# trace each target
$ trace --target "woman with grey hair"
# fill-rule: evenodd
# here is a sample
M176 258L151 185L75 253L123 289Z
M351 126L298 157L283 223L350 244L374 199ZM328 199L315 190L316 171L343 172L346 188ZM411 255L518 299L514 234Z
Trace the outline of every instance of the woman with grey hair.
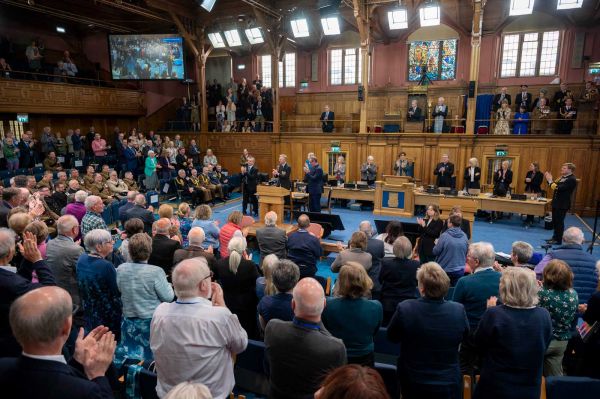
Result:
M393 245L394 258L383 258L379 279L381 286L381 302L383 306L384 316L383 322L386 326L399 303L407 299L412 299L416 297L417 291L417 281L416 274L420 264L419 261L412 260L412 246L408 238L404 236L400 236L395 241Z
M147 190L153 189L157 189L159 186L159 182L157 172L157 168L161 168L157 161L155 153L153 150L150 150L147 157L145 161L145 166L144 170L145 178L144 184Z
M549 312L545 309L537 306L539 289L534 271L519 267L509 267L504 270L500 281L499 294L502 305L496 306L496 297L491 297L488 301L488 309L483 315L474 336L474 340L481 356L481 378L475 389L474 398L506 398L539 399L544 356L552 339L552 322Z
M274 285L272 277L272 272L278 263L280 259L274 254L269 254L263 259L261 267L263 275L257 278L256 283L256 293L258 300L259 300L266 295L274 295L277 291Z
M150 346L150 326L154 310L163 302L171 302L174 298L174 292L167 280L166 274L161 267L147 264L152 250L152 239L146 234L142 232L129 237L128 251L131 262L121 264L117 270L117 285L120 292L123 305L123 320L121 326L122 335L115 354L115 363L119 366L127 359L133 359L150 362L154 359Z
M84 253L79 257L76 268L77 280L84 316L84 329L88 332L101 325L108 327L115 335L115 339L120 340L122 304L120 293L117 286L115 266L105 259L113 250L113 240L109 232L103 229L93 229L86 234L84 240L85 247L89 253Z
M182 382L171 389L163 399L214 399L210 391L205 385L200 383L186 382Z
M224 295L225 303L232 313L236 314L242 326L248 334L249 338L257 338L257 333L256 310L257 306L256 285L256 280L259 276L257 266L249 257L246 252L247 243L244 237L234 236L229 242L227 248L230 255L219 260L216 267L216 273L221 283Z

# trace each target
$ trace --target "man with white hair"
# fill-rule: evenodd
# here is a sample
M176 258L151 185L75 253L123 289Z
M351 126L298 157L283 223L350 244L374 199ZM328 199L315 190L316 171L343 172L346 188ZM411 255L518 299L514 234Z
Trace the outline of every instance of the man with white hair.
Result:
M101 229L108 230L107 226L103 218L102 219L102 214L105 208L103 201L99 196L91 195L86 198L85 201L86 212L84 216L81 221L81 236L83 240L88 232L97 229Z
M287 236L285 230L281 229L277 227L277 213L271 211L266 213L264 219L265 227L256 230L256 236L260 252L260 262L262 265L262 261L268 254L275 254L280 259L286 258L286 254Z
M175 251L181 248L181 245L179 241L171 239L170 236L171 221L166 218L161 218L154 224L155 228L155 233L152 242L152 252L148 262L149 264L161 267L169 277L171 274L171 270L173 266L173 260Z
M381 284L379 280L379 276L381 268L381 262L385 255L384 244L383 240L379 240L374 238L375 235L371 223L365 219L359 225L359 231L362 231L367 237L367 247L366 252L370 253L372 258L372 265L368 272L368 274L371 278L373 282L372 297L374 299L378 299L381 292Z
M579 297L579 304L587 303L590 297L596 290L598 286L598 274L595 267L595 258L583 249L584 237L582 230L577 227L571 227L564 231L562 238L562 244L544 256L544 257L536 266L534 270L536 272L537 278L541 280L545 266L552 260L557 259L566 262L570 267L574 275L573 286Z
M334 337L325 329L321 320L321 315L326 303L323 287L319 282L312 278L304 278L297 283L293 291L292 308L294 312L294 319L290 322L273 319L266 326L264 339L266 356L270 370L270 398L307 398L314 394L329 371L345 364L347 360L345 346L342 340Z
M128 191L126 196L127 202L119 207L119 220L121 221L122 225L124 225L127 219L126 214L127 211L132 208L135 204L135 199L138 193L137 191Z
M151 322L150 343L155 359L158 377L157 392L159 397L163 397L176 385L185 381L201 383L207 386L215 399L227 399L235 384L233 369L233 356L245 350L248 342L247 334L241 326L236 315L232 314L226 307L221 287L216 283L211 281L212 274L205 259L200 257L182 261L173 270L172 281L177 298L176 302L160 304L155 311Z
M463 340L460 350L460 360L462 373L472 375L478 362L478 357L473 338L480 320L487 308L487 300L491 297L497 297L499 293L499 288L501 273L494 270L495 252L492 244L485 242L479 242L469 245L466 261L474 273L460 278L455 286L452 301L463 304L470 327L470 335Z
M83 315L76 276L76 268L77 262L84 249L75 241L79 235L79 224L76 218L72 215L62 215L57 222L57 236L48 242L46 255L48 264L55 278L57 285L67 291L71 296L73 304L79 307L78 312L74 314L73 325L76 329L84 325Z
M370 186L374 185L376 180L378 167L374 162L374 158L371 154L367 158L366 162L361 165L360 174L361 172L361 180L366 182Z
M8 314L10 305L19 297L27 292L44 285L55 285L54 277L42 257L37 247L36 239L31 232L25 232L21 252L25 260L18 270L10 264L16 254L15 239L15 233L11 230L4 228L0 228L0 357L18 356L21 352L21 348L11 333ZM32 270L36 272L39 283L32 283Z
M146 209L146 197L142 194L136 193L133 203L129 210L126 211L124 215L124 221L123 223L132 218L137 218L143 221L144 225L144 231L149 234L152 232L152 225L154 222L153 207L151 206Z
M78 190L73 197L75 202L70 203L66 206L64 214L69 215L73 215L78 221L80 225L87 211L85 204L85 202L88 196L87 192L82 190ZM80 236L76 237L80 239Z
M85 339L81 328L76 341L76 348L72 362L79 363L83 368L83 373L77 369L68 365L62 353L62 349L70 334L72 323L72 302L68 292L58 287L43 287L28 292L14 302L10 310L10 324L15 336L24 349L18 358L4 358L0 360L0 381L3 396L13 398L28 398L53 397L68 399L113 398L111 387L105 375L112 362L116 344L115 337L105 326L100 326L89 333Z
M183 260L191 258L202 257L206 259L210 269L212 271L216 270L216 259L212 252L212 248L205 250L202 245L205 240L205 233L202 227L193 227L188 234L188 247L177 249L174 254L173 259L173 267Z

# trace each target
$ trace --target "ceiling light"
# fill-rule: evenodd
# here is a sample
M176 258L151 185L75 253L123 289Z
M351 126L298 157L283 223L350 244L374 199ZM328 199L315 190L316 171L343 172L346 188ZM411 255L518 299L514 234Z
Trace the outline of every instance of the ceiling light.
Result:
M310 33L309 33L307 20L305 18L301 18L301 19L292 20L291 22L292 32L295 38L308 37L309 37Z
M511 0L509 14L510 16L525 15L532 14L533 9L535 0Z
M57 32L61 33L65 33L66 31L64 27L57 26L56 29Z
M200 6L206 10L206 11L211 12L216 2L216 0L202 0Z
M213 32L215 33L210 33L209 32L208 37L211 43L214 48L222 48L226 47L226 45L223 39L223 38L219 32Z
M230 48L231 47L241 46L242 44L240 36L237 30L233 29L233 30L226 31L224 32L225 38Z
M388 12L389 29L392 30L400 29L404 29L408 28L408 20L407 18L408 14L406 8L399 8L401 9L396 9Z
M557 5L557 10L581 8L583 3L583 0L558 0Z
M334 16L329 16L331 17L325 17L321 18L321 21L323 29L325 35L336 35L340 34L340 29L339 22L338 18Z
M264 41L260 28L250 28L245 30L245 34L250 44L259 44L264 42Z

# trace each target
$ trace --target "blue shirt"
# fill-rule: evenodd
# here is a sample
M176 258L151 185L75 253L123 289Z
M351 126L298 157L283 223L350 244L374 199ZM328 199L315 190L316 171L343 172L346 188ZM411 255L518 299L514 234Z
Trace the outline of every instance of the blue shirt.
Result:
M301 229L290 235L288 238L287 246L288 258L299 266L304 265L310 270L314 270L316 273L316 263L322 254L322 250L320 240L303 229Z
M294 314L291 307L292 295L288 293L279 293L269 296L264 296L260 301L258 305L258 313L267 324L271 319L278 319L284 321L292 321L294 317Z

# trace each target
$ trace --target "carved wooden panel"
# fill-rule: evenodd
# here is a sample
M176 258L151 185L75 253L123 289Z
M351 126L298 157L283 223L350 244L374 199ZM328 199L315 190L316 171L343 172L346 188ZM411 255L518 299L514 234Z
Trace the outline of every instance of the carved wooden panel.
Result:
M8 80L0 80L0 109L4 112L22 112L46 114L111 115L145 115L144 93L138 91L77 85L70 84L32 81Z

